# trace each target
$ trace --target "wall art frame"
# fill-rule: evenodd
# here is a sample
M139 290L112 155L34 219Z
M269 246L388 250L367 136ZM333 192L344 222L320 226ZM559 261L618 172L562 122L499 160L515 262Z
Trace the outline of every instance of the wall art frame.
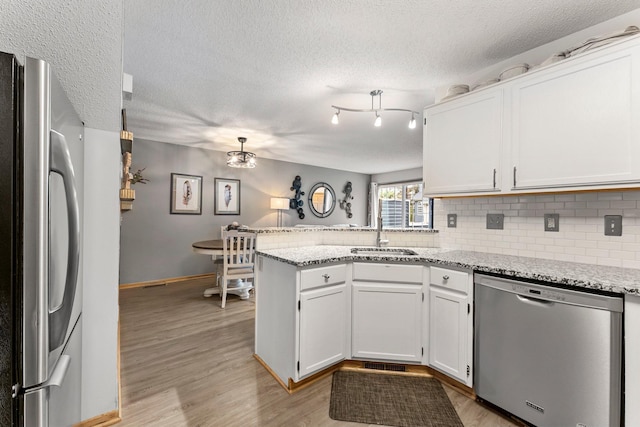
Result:
M170 208L170 214L185 214L202 215L202 176L178 173L171 173Z
M215 185L214 204L214 215L240 215L241 199L241 183L239 179L216 178L214 180Z

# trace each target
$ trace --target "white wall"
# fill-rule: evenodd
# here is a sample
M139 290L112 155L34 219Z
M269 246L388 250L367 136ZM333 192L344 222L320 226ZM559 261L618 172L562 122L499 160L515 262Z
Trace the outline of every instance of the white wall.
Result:
M120 223L119 199L120 143L119 132L110 132L85 127L85 137L84 254L83 324L82 415L83 420L118 409L117 361L118 317L119 222Z
M414 168L410 169L371 175L371 181L381 184L397 183L406 182L423 182L423 175L422 168Z

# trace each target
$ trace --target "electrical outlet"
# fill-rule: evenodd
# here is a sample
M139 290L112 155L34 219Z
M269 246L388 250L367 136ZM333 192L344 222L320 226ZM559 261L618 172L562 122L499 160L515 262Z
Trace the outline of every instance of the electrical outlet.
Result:
M604 225L605 227L604 232L605 236L622 236L622 215L604 215Z
M547 231L554 232L558 232L559 230L559 214L544 214L544 230Z
M457 214L448 214L447 217L447 224L448 228L456 228L457 226Z
M487 214L486 219L486 228L489 229L497 229L501 230L504 229L504 214Z

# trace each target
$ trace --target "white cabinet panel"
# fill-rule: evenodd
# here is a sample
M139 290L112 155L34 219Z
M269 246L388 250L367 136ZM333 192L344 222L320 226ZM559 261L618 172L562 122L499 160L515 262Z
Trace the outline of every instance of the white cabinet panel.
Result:
M352 353L355 358L412 362L420 362L422 354L422 285L406 285L357 282L353 284L352 337Z
M460 271L442 267L430 266L429 308L429 365L462 382L467 386L472 387L473 351L473 318L472 311L473 291L473 276L471 271Z
M405 265L377 263L353 263L353 280L384 282L405 283L413 283L422 284L423 280L423 267L419 265Z
M499 191L500 153L502 142L502 105L503 95L501 89L489 89L479 93L468 95L463 98L425 109L426 124L423 135L424 140L423 161L425 188L425 195L435 195L447 193L486 192Z
M467 376L467 367L471 368L467 358L467 338L469 333L467 318L468 314L467 301L467 296L435 287L430 287L430 339L429 362L431 366L444 372L465 383L472 377Z
M512 187L516 189L597 185L635 181L640 180L640 86L640 75L639 48L619 50L610 54L584 58L516 80L511 84L512 104L512 166L516 168Z
M326 266L315 268L306 269L301 271L301 290L311 289L316 287L325 286L342 283L344 283L346 279L346 264L337 264L339 265Z
M347 288L345 284L301 292L300 301L299 322L300 326L299 339L299 378L303 377L347 358L348 346L347 333L348 315L348 307Z

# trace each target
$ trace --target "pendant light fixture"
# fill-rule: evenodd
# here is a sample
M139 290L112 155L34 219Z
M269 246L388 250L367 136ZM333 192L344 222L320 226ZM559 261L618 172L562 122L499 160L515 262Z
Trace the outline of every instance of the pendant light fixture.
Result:
M350 112L368 112L366 113L374 112L376 117L374 123L374 127L381 127L382 123L381 111L398 111L411 113L411 118L408 125L409 129L415 129L416 125L416 121L415 116L420 114L419 112L408 109L394 108L381 108L381 96L384 91L377 89L370 92L372 98L371 103L371 109L354 109L331 105L336 111L333 116L331 122L336 125L339 124L339 115L342 110ZM378 107L374 109L374 101L375 97L378 97Z
M256 156L253 152L244 151L243 145L246 141L246 137L238 137L238 140L241 144L241 151L231 151L227 152L227 164L229 167L240 168L255 168L256 164Z

